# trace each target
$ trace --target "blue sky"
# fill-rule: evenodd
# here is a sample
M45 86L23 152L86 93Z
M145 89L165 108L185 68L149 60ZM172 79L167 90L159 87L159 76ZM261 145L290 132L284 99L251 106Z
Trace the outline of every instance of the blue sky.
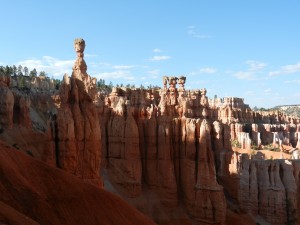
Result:
M106 0L90 1L75 1L1 0L0 65L21 65L45 71L50 77L61 78L66 71L71 76L73 62L76 57L73 47L73 40L78 37L84 38L86 42L85 58L90 75L114 84L161 85L163 75L176 76L185 75L187 78L186 87L192 89L207 88L209 98L215 95L219 97L234 96L243 98L250 106L267 107L285 104L300 104L300 0L188 0L184 1L156 0L149 1L143 0L110 1Z

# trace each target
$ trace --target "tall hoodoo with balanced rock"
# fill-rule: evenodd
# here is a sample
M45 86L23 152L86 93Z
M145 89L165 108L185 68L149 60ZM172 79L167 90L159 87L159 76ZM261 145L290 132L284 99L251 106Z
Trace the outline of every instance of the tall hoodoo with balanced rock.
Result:
M94 94L96 89L95 80L90 77L86 72L87 68L84 58L85 41L82 39L75 39L74 46L77 56L73 69L72 75L70 79L66 73L60 90L60 97L61 103L58 111L56 123L57 131L57 162L58 166L67 171L72 173L81 178L98 186L102 186L102 181L99 174L101 158L101 136L96 107L93 103Z

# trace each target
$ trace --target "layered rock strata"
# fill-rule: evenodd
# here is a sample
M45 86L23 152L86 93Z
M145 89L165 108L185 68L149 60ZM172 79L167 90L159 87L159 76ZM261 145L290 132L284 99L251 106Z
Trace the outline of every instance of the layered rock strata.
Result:
M106 134L105 138L106 147L104 151L107 157L107 168L114 182L124 187L128 196L135 197L143 195L143 183L158 194L160 203L171 208L178 207L182 201L188 213L195 220L211 224L225 224L226 210L226 202L222 187L218 183L216 179L214 152L212 148L213 142L211 121L206 119L208 109L206 91L202 90L202 95L197 98L199 102L185 95L184 84L185 78L164 77L165 87L161 91L155 90L146 91L140 89L132 90L115 88L106 101L106 107L110 108L106 114L101 110L104 120L101 127ZM180 87L177 91L176 84L180 79ZM198 119L186 117L198 115Z
M289 187L287 180L295 179L288 170L289 161L265 161L263 157L258 155L251 160L245 155L239 155L232 152L232 144L235 140L243 149L272 144L276 140L289 144L296 145L298 141L297 131L300 121L296 118L287 118L279 113L266 115L255 113L247 105L243 103L243 99L228 98L220 105L212 105L206 96L206 90L186 91L184 87L185 78L163 77L163 88L150 90L118 88L114 88L111 94L105 97L105 102L102 104L100 122L103 133L104 152L107 158L107 169L113 177L114 181L124 187L128 196L136 198L143 195L143 184L158 193L160 202L167 207L177 207L183 202L188 214L194 219L203 223L221 224L225 223L226 205L223 188L217 181L219 179L229 195L238 202L240 209L244 212L262 216L268 222L282 224L289 220L297 202L289 203L292 196L298 191L292 183ZM137 130L128 138L128 119L131 128ZM129 162L125 157L126 152L131 153L136 152ZM125 140L130 138L132 144L128 145ZM135 168L130 162L135 162ZM128 185L129 180L134 185ZM176 88L178 82L180 87Z
M87 68L84 59L84 53L85 43L83 39L76 39L74 45L77 55L77 59L74 64L73 71L71 78L65 75L60 91L60 107L57 114L55 126L56 152L56 162L57 166L81 178L98 186L102 187L102 181L100 176L101 150L101 135L99 122L96 107L93 103L93 97L95 86L91 78L86 72Z
M271 224L277 225L288 224L297 220L296 210L297 211L299 202L297 196L299 189L298 181L300 161L298 160L286 160L282 159L270 160L265 160L262 153L258 154L250 159L247 154L241 154L228 152L222 155L222 165L218 174L222 184L227 190L231 198L237 202L241 210L245 212L250 213L255 216L259 215Z

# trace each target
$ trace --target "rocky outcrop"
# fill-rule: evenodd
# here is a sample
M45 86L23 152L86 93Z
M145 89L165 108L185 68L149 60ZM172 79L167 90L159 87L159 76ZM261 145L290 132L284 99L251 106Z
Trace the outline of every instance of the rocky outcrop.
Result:
M0 102L0 123L1 129L6 128L12 128L13 124L13 113L14 101L14 97L12 92L9 88L10 80L10 76L2 75L1 73L0 78L0 97L1 95Z
M121 185L129 196L137 196L141 194L142 180L141 159L141 155L139 147L139 137L138 128L136 122L133 117L132 108L128 104L125 110L125 107L123 98L119 98L116 108L114 109L111 117L107 124L107 136L108 140L107 144L108 152L107 150L108 165L110 169L110 175L113 180L117 183Z
M107 157L107 171L112 181L126 190L126 197L140 198L147 193L143 186L149 188L158 195L160 204L173 210L183 203L190 217L199 222L214 224L225 224L226 210L226 202L222 186L217 183L215 164L215 155L223 149L223 135L218 131L219 136L212 131L212 123L206 119L208 109L207 98L204 90L192 93L199 100L193 102L193 98L184 95L184 78L180 78L180 91L176 90L177 77L164 77L166 83L163 90L132 90L115 88L104 104L111 109L101 114L106 122L101 123L102 117L100 117L100 123L105 125L100 127L105 134L106 149L103 149ZM214 153L213 146L218 145L218 150ZM186 118L197 114L199 118ZM166 87L169 81L170 86ZM156 100L160 97L159 102Z
M85 43L83 39L76 39L74 44L77 55L77 59L73 68L73 72L71 78L65 75L60 91L60 95L61 103L57 115L55 127L56 133L56 140L57 166L79 177L100 187L102 187L102 181L100 175L101 151L101 135L100 128L96 106L92 103L95 86L90 82L91 80L90 76L86 73L86 65L83 58L84 54Z
M53 92L56 88L55 81L52 79L43 75L38 76L34 76L32 77L23 75L17 76L16 75L11 77L10 87L12 88L25 89L30 90L30 91L35 93L42 92Z
M185 203L188 211L193 218L202 222L209 223L224 223L224 219L226 215L226 203L223 191L223 187L218 184L216 180L215 162L214 159L211 142L211 137L210 126L205 119L201 121L192 119L190 121L188 118L182 128L185 129L183 139L185 144L182 149L182 157L180 161L181 175L180 180Z
M235 142L241 149L261 148L274 142L274 136L283 143L295 145L298 141L297 130L299 121L294 118L287 118L279 113L261 114L253 112L240 98L227 98L223 101L213 103L206 98L206 89L190 91L185 91L184 87L185 79L173 77L163 77L163 89L142 90L138 89L114 88L111 94L103 98L105 100L101 107L100 123L102 132L104 154L107 158L107 170L115 183L125 188L127 197L138 199L146 194L144 186L158 194L160 203L170 209L175 208L182 204L191 218L202 223L224 224L226 215L226 201L223 189L236 201L241 212L260 216L267 221L273 224L283 224L290 219L294 219L290 215L295 209L297 202L289 203L289 199L297 192L294 185L288 185L294 178L289 171L289 163L285 161L267 161L263 155L258 155L252 158L232 152L232 146ZM131 161L136 163L134 168L126 158L126 151L130 154L134 152L136 157L132 157ZM127 133L128 119L132 130L129 137ZM125 138L132 144L126 144ZM181 86L176 88L177 81ZM128 185L129 181L136 185Z
M226 161L225 166L219 174L223 185L230 195L230 197L237 201L242 211L255 215L259 215L271 224L277 225L288 224L292 221L296 221L297 217L296 213L298 201L296 194L299 190L297 185L299 165L300 161L278 160L265 160L261 152L261 156L255 156L250 159L247 154L240 154L227 152L222 160ZM227 156L232 155L231 159ZM229 171L225 169L229 167Z

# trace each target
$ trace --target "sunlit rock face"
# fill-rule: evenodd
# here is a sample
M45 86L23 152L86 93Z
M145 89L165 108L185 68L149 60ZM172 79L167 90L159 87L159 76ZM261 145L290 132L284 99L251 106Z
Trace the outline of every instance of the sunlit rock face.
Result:
M279 113L273 112L266 114L255 113L239 98L228 98L212 101L207 98L205 89L189 91L184 88L186 79L182 77L164 77L162 89L142 89L114 88L111 94L105 97L104 111L101 107L100 121L102 132L106 133L102 137L103 149L107 159L107 170L114 181L125 189L125 193L132 198L138 198L145 195L144 187L150 188L156 193L161 204L171 209L183 204L190 218L203 223L220 224L225 224L227 203L224 194L224 189L238 202L241 212L261 216L267 221L277 224L283 224L288 220L287 207L287 202L290 197L286 197L286 192L290 196L296 193L294 185L288 186L286 180L292 180L289 163L282 161L269 162L258 156L252 159L245 155L240 155L232 152L232 144L236 143L241 149L249 149L256 145L257 148L274 143L274 133L279 132L277 143L281 140L285 144L298 142L297 129L299 121L295 118L287 118ZM145 206L141 202L137 205L145 210ZM126 158L126 154L132 155L129 162ZM263 182L267 179L271 180L269 185ZM269 202L269 208L261 202ZM132 131L129 136L130 128L138 131ZM130 162L136 162L134 167Z
M222 126L213 125L209 118L210 111L206 94L206 90L184 91L185 77L163 77L163 89L153 89L149 90L139 89L114 88L111 94L105 98L105 108L110 110L100 110L99 117L104 139L105 148L103 152L107 159L107 169L110 179L119 186L128 197L135 198L140 198L147 195L148 188L156 193L159 204L173 210L183 204L191 219L200 222L215 224L225 224L226 212L226 202L222 186L217 181L215 163L215 157L223 148ZM140 202L138 207L146 208L146 202ZM160 221L157 215L152 215L156 221ZM179 82L179 88L175 87ZM216 152L212 147L216 146Z
M99 121L96 107L93 103L93 100L95 92L95 83L91 82L94 80L86 73L87 67L84 58L85 41L82 39L75 39L74 46L77 56L73 69L72 76L69 78L66 74L64 77L63 83L60 90L60 98L61 102L58 111L56 120L57 138L57 166L81 178L98 186L102 187L102 180L100 174L101 152L101 134Z
M259 152L255 155L252 155L251 158L246 154L228 152L222 155L222 164L221 171L218 173L224 187L229 193L230 197L236 201L243 212L250 213L253 215L259 215L271 224L281 225L282 224L286 224L297 219L297 211L299 203L297 196L299 192L298 184L299 180L299 172L300 160L292 160L276 159L268 160L264 158L264 154Z

